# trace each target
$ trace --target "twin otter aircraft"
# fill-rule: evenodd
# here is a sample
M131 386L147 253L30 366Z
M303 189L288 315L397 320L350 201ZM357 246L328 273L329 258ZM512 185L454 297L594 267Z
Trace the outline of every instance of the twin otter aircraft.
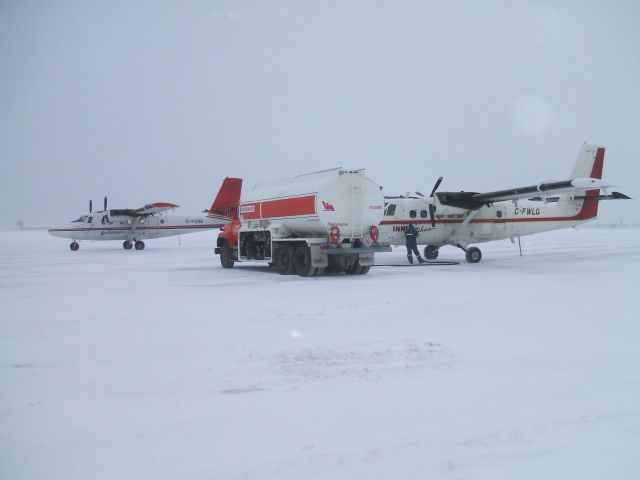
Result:
M135 246L136 251L144 249L145 245L143 240L183 234L221 227L230 222L235 215L235 211L239 203L242 183L241 179L226 177L213 203L206 216L192 216L160 215L164 212L178 207L178 205L162 202L151 203L137 209L107 209L107 197L104 198L104 210L92 213L92 201L89 202L89 213L70 223L49 229L49 235L73 239L69 248L74 251L79 249L78 240L90 240L94 241L111 240L122 240L124 249L130 249Z
M569 180L548 182L537 185L485 193L467 192L436 192L443 178L438 179L429 197L417 192L397 197L385 197L385 215L380 225L380 241L398 245L405 245L404 232L409 224L414 224L419 233L418 244L425 245L424 255L428 260L437 258L439 248L444 245L453 245L465 251L467 262L478 263L483 255L478 247L469 247L470 244L510 238L574 226L596 218L599 200L626 199L630 197L618 192L600 194L600 190L611 186L601 181L605 148L584 144L581 149Z

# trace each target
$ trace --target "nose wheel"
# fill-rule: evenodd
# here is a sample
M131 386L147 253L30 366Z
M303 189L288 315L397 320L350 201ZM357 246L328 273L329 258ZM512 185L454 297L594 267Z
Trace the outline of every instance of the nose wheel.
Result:
M73 251L77 251L79 249L79 245L77 241L74 240L70 245L70 249Z
M427 245L424 249L424 257L430 260L434 260L438 257L439 251L438 252L438 247L434 245Z

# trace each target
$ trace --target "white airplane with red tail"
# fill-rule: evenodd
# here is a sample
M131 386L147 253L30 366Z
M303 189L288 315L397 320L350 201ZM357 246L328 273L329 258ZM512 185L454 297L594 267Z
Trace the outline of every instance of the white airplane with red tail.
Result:
M404 233L410 223L419 231L418 244L425 245L424 256L432 261L437 258L439 248L445 245L453 245L465 251L467 263L478 263L483 255L478 247L468 247L471 244L518 237L547 231L575 226L596 219L599 202L603 200L626 199L631 198L619 192L606 193L606 189L613 187L602 180L605 147L584 144L581 149L570 178L566 180L546 182L536 185L484 193L470 192L436 192L443 178L439 177L429 197L417 192L395 197L385 197L385 216L380 225L380 240L395 245L405 245Z
M78 241L89 240L93 241L112 240L123 241L123 248L141 250L145 247L144 240L190 233L222 227L234 218L240 199L242 179L226 177L210 209L203 212L207 216L188 216L166 215L165 212L180 207L176 204L163 202L151 203L136 209L107 209L107 197L104 198L104 207L102 211L92 212L92 201L89 202L89 213L71 222L48 230L49 235L73 239L69 247L73 252L79 249Z

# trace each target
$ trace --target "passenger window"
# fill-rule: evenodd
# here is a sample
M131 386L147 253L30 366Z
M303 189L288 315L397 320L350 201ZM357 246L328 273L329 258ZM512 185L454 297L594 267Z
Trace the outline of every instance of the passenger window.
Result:
M410 218L416 218L417 216L417 211L415 210L411 210L410 213Z
M160 219L160 223L163 224L165 223L165 220L164 219Z
M394 204L388 204L386 208L385 215L386 216L391 216L395 215L396 205Z
M498 210L496 213L497 218L502 218L503 213L502 210Z
M427 218L428 214L427 210L421 210L420 213L421 218Z

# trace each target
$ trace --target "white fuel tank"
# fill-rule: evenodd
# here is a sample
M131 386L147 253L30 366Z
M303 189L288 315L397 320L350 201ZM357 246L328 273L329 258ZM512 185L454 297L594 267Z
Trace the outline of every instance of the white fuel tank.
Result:
M340 168L315 173L307 174L256 185L252 191L244 192L240 205L240 217L243 229L258 227L268 229L278 228L283 234L295 234L301 237L328 235L332 226L338 226L341 238L361 239L368 234L371 226L378 226L383 217L384 199L381 189L377 184L365 176L363 170L345 170Z

